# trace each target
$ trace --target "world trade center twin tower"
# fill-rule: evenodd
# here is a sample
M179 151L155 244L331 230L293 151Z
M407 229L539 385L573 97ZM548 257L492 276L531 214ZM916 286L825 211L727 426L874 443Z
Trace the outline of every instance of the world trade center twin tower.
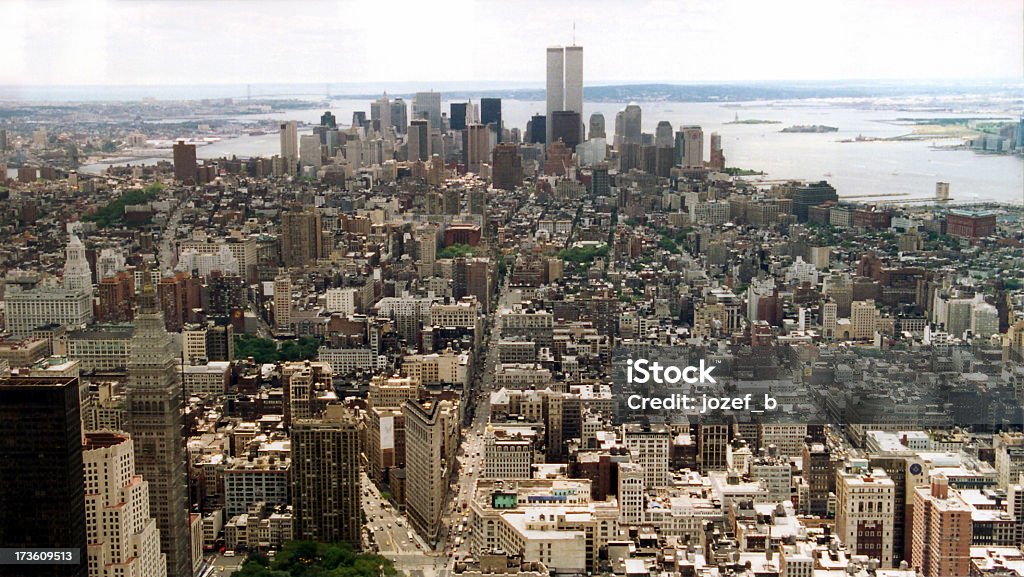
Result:
M574 45L565 47L557 46L547 48L546 118L547 116L545 140L549 145L554 141L555 117L557 112L576 112L580 132L582 133L583 101L583 47ZM583 140L583 135L579 134L576 139L577 143Z

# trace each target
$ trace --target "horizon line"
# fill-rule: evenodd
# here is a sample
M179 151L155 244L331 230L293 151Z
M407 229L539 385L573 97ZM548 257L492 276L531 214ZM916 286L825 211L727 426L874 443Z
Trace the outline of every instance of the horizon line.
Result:
M33 89L54 88L158 88L212 86L276 86L283 85L319 87L381 85L386 84L405 85L409 84L442 85L465 84L464 89L470 89L472 84L505 84L507 89L529 89L544 88L544 83L540 81L479 80L369 80L365 81L330 81L326 82L306 81L272 81L190 82L148 83L101 83L79 84L0 84L1 89L29 88ZM687 80L621 80L603 79L590 81L583 88L593 87L647 85L672 85L676 86L784 83L804 84L811 83L883 83L903 85L936 84L960 84L1006 82L1016 82L1024 84L1024 75L1019 76L938 78L907 78L865 77L802 79L787 78L765 79Z

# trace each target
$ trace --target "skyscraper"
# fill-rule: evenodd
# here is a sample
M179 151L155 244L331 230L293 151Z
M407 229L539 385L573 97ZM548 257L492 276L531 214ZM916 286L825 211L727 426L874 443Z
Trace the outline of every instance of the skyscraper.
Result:
M286 332L290 330L291 320L292 298L292 287L290 277L286 274L279 274L274 281L274 321L275 329L280 332Z
M297 125L296 121L287 121L280 124L280 141L281 157L289 163L289 167L293 164L298 161L299 155L298 144Z
M366 129L369 125L369 121L367 118L365 111L353 111L352 116L351 126L355 128L361 128Z
M193 144L186 144L183 140L179 140L173 147L173 152L174 176L175 180L187 184L194 184L196 176L196 146Z
M674 142L672 126L670 122L666 121L660 121L657 125L655 132L655 146L659 148L670 148L674 147Z
M430 156L431 149L430 126L429 120L425 119L415 119L410 122L410 128L407 140L407 157L410 162L418 160L426 161Z
M687 126L682 126L677 134L676 143L676 153L679 165L689 168L703 167L703 132L701 126L691 125Z
M970 568L972 533L972 508L957 491L951 489L944 475L933 477L929 486L922 486L914 488L914 501L911 531L912 535L911 566L926 577L936 577L950 575L967 575L971 573Z
M863 555L879 560L883 567L892 567L894 483L881 468L870 469L866 459L851 459L843 470L836 472L836 533L852 554Z
M571 150L575 151L576 146L580 143L580 127L581 123L580 116L577 112L565 110L566 111L554 111L550 117L551 135L555 142L560 140Z
M372 118L372 108L371 111L371 124L373 129L378 131L386 137L393 135L392 124L392 120L391 103L385 91L381 99L376 102L378 114L376 118Z
M534 114L528 124L528 130L527 141L530 143L546 143L547 131L546 115Z
M135 472L134 442L125 434L104 431L86 433L83 457L85 476L85 500L88 543L88 564L90 577L121 577L130 575L164 577L167 571L166 558L160 550L160 538L155 519L150 515L149 482Z
M188 482L186 470L182 388L177 366L178 354L171 335L166 331L163 315L157 303L157 294L150 275L145 274L139 301L139 310L135 318L127 370L125 429L130 433L136 449L135 455L136 469L150 484L150 511L157 521L162 552L166 555L168 577L192 577L192 560Z
M322 165L321 143L319 137L314 134L305 134L300 137L300 162L302 166L312 166L318 168Z
M480 101L480 120L482 124L492 128L495 132L497 136L496 143L502 143L502 123L501 98L482 98Z
M63 288L70 291L86 292L92 295L92 273L87 259L85 246L76 234L72 233L66 251L66 259L63 271Z
M512 190L522 185L522 168L521 159L516 145L511 143L503 143L496 146L493 151L492 170L492 183L495 188L507 190Z
M291 210L282 214L281 220L280 246L282 262L285 267L303 267L320 258L321 239L321 225L319 216L314 208L307 210L300 205L294 205Z
M600 113L594 113L590 116L589 123L589 139L600 138L606 138L605 117Z
M390 108L392 125L398 134L404 134L407 132L408 122L408 109L405 101L401 98L396 98L391 104Z
M583 47L574 45L564 48L565 59L564 102L563 110L570 110L579 114L582 119L583 109Z
M13 377L0 380L0 459L4 460L0 472L0 542L6 547L40 548L45 547L78 548L84 558L87 546L82 451L82 426L78 377ZM58 576L87 577L87 567L84 562L78 565L0 565L0 577Z
M452 102L450 105L449 125L451 130L464 130L467 124L467 108L470 103L464 102Z
M294 513L294 530L296 539L330 543L343 542L359 547L362 522L361 493L359 466L360 445L357 419L342 405L330 405L321 419L299 419L293 425L291 433L292 451L291 488Z
M430 122L430 130L441 129L441 94L433 91L427 92L416 92L413 106L413 117L416 119L428 119Z
M715 132L710 133L710 152L709 167L715 170L723 170L725 167L725 157L721 142L721 136Z
M633 143L637 144L641 143L642 121L642 108L634 102L630 102L622 112L622 143Z
M547 48L546 85L546 106L545 117L551 119L553 111L563 110L565 101L564 94L564 48L559 46ZM549 121L545 135L545 142L550 145L553 141L551 134L551 124Z
M409 518L414 528L429 542L436 542L440 533L447 489L457 448L458 436L458 416L457 405L452 401L431 399L419 401L407 400L402 410L406 427L406 500Z
M325 127L332 128L337 128L337 124L335 115L329 111L325 111L321 116L320 121L320 125Z
M547 48L546 109L547 124L546 137L546 144L553 144L553 113L557 111L569 111L576 112L582 119L583 109L583 47L574 45L567 47L556 46ZM582 121L578 129L580 133L576 138L577 142L582 141L583 126Z
M487 127L482 124L469 124L463 134L463 148L465 168L467 172L475 173L479 173L481 165L486 163L489 159L491 150L491 136Z

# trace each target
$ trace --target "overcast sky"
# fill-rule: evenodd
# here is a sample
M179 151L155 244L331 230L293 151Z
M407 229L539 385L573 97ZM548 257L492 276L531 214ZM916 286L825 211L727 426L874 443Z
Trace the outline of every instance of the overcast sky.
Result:
M0 0L0 36L4 53L0 73L0 85L134 85L171 84L465 82L467 87L494 81L517 86L543 85L545 46L572 43L572 23L576 22L576 42L584 47L585 81L590 85L607 82L692 82L761 80L1022 78L1024 72L1024 0L706 0L702 1L618 0L519 0L507 2L480 0L227 1L139 0Z

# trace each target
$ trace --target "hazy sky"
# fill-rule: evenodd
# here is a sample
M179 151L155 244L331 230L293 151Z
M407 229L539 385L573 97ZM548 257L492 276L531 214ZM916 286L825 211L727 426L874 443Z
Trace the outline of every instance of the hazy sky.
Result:
M1022 78L1024 71L1024 0L718 0L714 1L606 0L521 0L505 2L480 0L227 1L217 0L0 0L0 36L4 50L0 85L102 85L291 83L466 82L500 81L518 86L540 86L544 79L544 47L572 43L572 23L576 22L576 42L585 47L584 70L586 83L646 81L673 82L748 80Z

